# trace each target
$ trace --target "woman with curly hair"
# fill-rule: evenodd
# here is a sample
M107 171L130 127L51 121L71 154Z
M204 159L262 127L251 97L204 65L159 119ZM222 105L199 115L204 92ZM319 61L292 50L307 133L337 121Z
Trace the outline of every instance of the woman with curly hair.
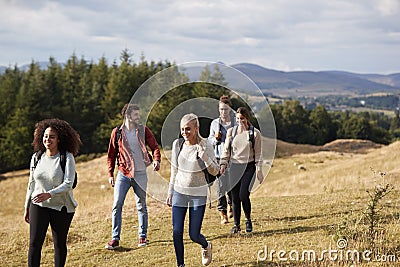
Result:
M72 188L75 177L75 162L74 157L78 152L81 142L79 134L65 121L57 119L46 119L39 122L35 125L34 138L32 143L35 152L31 158L30 167L30 175L26 195L24 220L30 224L30 237L28 257L28 266L40 266L41 252L49 223L51 227L54 244L54 262L55 266L64 266L66 261L67 251L67 237L69 229L77 204L73 196ZM60 162L62 152L66 155L65 159L66 161L65 168L63 171ZM35 155L40 155L37 160Z

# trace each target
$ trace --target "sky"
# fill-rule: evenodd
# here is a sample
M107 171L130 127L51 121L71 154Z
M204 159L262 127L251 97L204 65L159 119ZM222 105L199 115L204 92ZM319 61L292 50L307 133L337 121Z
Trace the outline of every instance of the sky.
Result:
M206 0L198 1L176 0L61 0L57 1L35 0L0 0L0 66L20 66L33 62L48 61L51 56L59 63L65 62L74 54L79 57L96 62L104 56L110 64L114 62L119 63L121 52L126 49L133 54L132 59L138 63L143 55L146 61L167 61L179 64L195 61L222 62L229 65L240 63L253 63L267 68L285 71L306 70L312 71L339 70L360 73L370 73L385 74L400 72L400 0L248 0L244 1L228 0Z

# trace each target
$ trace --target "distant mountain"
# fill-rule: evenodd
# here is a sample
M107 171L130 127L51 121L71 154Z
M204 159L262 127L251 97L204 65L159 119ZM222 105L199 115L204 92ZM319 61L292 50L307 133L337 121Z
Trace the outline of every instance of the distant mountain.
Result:
M387 75L373 74L361 74L342 71L296 71L288 72L269 69L255 64L245 63L230 65L236 69L242 72L255 82L264 94L272 94L280 96L304 96L339 95L364 95L378 93L400 93L400 73L396 73ZM200 74L202 69L191 68L186 74L190 76ZM48 68L50 62L37 62L43 70ZM18 66L21 71L29 70L30 64ZM0 74L4 73L6 66L0 66ZM226 77L229 80L236 77ZM245 91L245 87L240 89Z
M39 61L41 62L36 62L34 63L39 64L40 68L43 69L47 69L50 64L50 62L46 61ZM23 64L25 65L17 66L17 68L21 71L25 71L29 70L30 66L30 64ZM14 68L14 66L10 66L8 67L4 66L0 66L0 74L3 74L7 68Z
M231 66L250 77L265 94L269 93L282 96L309 96L332 95L363 95L381 92L390 93L400 93L400 73L387 75L369 74L361 74L339 71L320 71L316 72L310 71L299 71L287 72L268 69L255 64L243 63L233 65Z
M350 76L352 77L356 77L368 80L374 82L382 84L384 84L395 87L400 87L400 73L396 73L387 75L373 74L359 74L347 72L337 71L332 71L332 73L337 73Z

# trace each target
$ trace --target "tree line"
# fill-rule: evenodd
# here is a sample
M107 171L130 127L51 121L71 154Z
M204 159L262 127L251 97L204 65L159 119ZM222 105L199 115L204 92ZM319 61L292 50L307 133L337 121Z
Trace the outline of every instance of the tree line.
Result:
M0 123L1 127L0 138L0 173L11 170L27 168L33 151L31 145L35 123L45 118L58 118L68 121L80 134L83 144L79 154L103 153L107 151L111 130L122 122L120 112L124 104L129 102L132 96L143 83L155 74L174 65L170 61L148 62L142 57L139 63L132 61L132 54L127 50L122 50L119 63L109 64L103 56L98 62L88 61L73 54L65 64L60 64L50 56L48 68L42 70L37 62L32 62L26 71L21 71L17 66L8 68L0 76ZM201 80L207 83L198 83L186 84L172 90L160 98L155 109L150 111L148 123L159 142L162 123L171 110L182 101L202 96L212 97L218 99L220 95L230 93L225 87L216 85L212 83L224 84L223 78L218 70L211 70L206 67L201 75ZM184 80L182 76L176 69L174 74ZM145 107L146 103L137 103Z
M149 62L142 57L140 62L134 62L128 50L122 50L119 65L114 61L110 65L103 56L98 62L88 61L73 54L65 64L60 64L50 56L48 68L42 70L37 62L32 62L27 70L22 71L17 66L8 68L0 76L0 173L6 171L27 168L33 151L31 145L35 123L45 118L58 118L68 121L79 133L83 143L80 154L85 155L107 152L111 130L122 122L120 112L123 105L131 100L132 96L144 82L157 73L168 68L171 72L170 79L189 79L177 71L169 61ZM338 138L357 138L366 139L385 144L400 136L398 114L392 119L367 113L357 114L346 112L329 113L321 105L312 110L306 110L296 101L287 101L282 105L272 105L271 109L275 119L278 139L294 143L323 144ZM199 79L205 83L188 83L172 89L162 96L149 114L147 123L160 143L162 125L170 112L183 101L199 97L209 97L217 99L223 94L229 95L230 91L225 86L225 80L218 68L212 69L204 68ZM233 98L233 109L247 104L239 98ZM155 86L148 94L153 94L160 89ZM140 106L149 106L145 98Z

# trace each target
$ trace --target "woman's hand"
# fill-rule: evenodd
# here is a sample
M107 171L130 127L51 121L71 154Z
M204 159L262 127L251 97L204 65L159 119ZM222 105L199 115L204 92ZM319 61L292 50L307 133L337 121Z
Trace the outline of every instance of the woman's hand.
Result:
M202 146L198 145L197 146L197 151L199 158L200 158L205 162L207 162L209 159L208 155L205 153L205 149Z
M219 171L221 175L224 175L226 170L226 164L222 164L221 166L220 164L220 171Z
M47 200L52 197L51 196L49 192L48 194L47 192L45 193L41 193L33 197L32 200L33 203L39 203L43 202Z
M29 223L29 208L26 208L24 214L24 218L25 222Z
M260 184L263 182L264 178L264 176L261 168L257 171L257 175L256 173L257 177L258 181L259 179Z
M170 207L172 206L172 195L169 195L166 200L166 204Z

